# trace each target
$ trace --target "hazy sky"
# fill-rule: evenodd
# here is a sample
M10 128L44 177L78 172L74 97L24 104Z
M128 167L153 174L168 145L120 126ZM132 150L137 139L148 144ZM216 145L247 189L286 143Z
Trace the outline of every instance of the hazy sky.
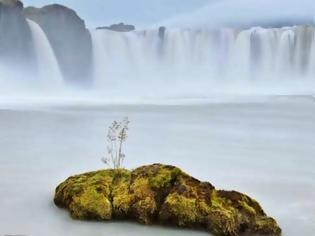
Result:
M313 24L315 17L315 0L24 0L25 5L29 5L40 6L56 2L60 3L75 9L78 13L86 22L89 27L101 26L116 23L122 22L134 24L138 27L160 24L168 26L200 27L241 26L247 27L254 26L280 26L302 24Z
M314 26L315 12L315 0L218 0L199 9L191 13L180 15L171 20L167 21L168 25L183 26L199 27L203 26L208 27L215 26L229 26L234 27L245 26L243 27L260 26L272 27L283 26L313 24Z
M114 23L123 22L139 25L150 25L174 16L179 14L192 12L215 0L22 0L26 6L31 5L39 7L47 4L56 3L60 3L75 9L80 16L85 20L87 25L90 27L100 26Z

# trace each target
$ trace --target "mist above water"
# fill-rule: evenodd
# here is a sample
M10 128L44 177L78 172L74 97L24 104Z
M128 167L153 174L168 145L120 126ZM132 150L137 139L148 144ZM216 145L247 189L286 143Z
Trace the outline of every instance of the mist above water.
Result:
M204 30L175 29L167 30L163 36L156 30L150 30L137 32L121 33L103 30L92 31L94 55L94 81L98 88L120 88L125 87L141 93L137 88L153 86L154 90L161 88L166 92L169 88L176 93L181 91L185 94L190 92L197 93L201 96L209 96L213 92L232 92L228 89L235 89L232 93L253 93L269 88L265 92L273 93L272 88L282 88L277 92L290 93L299 92L310 93L314 92L315 78L315 61L313 56L315 52L314 27L291 27L289 28L271 29L255 28L241 31L236 29Z
M59 62L43 30L35 22L28 20L33 40L35 56L35 68L12 69L17 65L12 64L11 68L4 63L0 67L2 97L25 98L37 99L43 96L47 99L72 99L79 97L90 99L120 101L129 101L133 99L141 102L148 99L195 98L201 99L221 95L294 95L299 94L310 95L315 93L315 28L308 26L300 26L268 29L256 27L245 30L231 28L213 29L195 29L173 28L164 30L152 29L122 33L108 30L91 30L93 60L90 76L85 80L92 81L90 87L69 85L61 71Z
M143 31L120 33L104 30L92 31L94 63L93 68L93 79L96 91L105 91L115 97L115 95L126 96L162 97L166 98L177 97L185 97L206 98L218 95L266 95L311 94L315 92L315 43L313 27L298 27L276 28L267 29L257 27L247 30L241 30L228 28L216 30L178 29L167 29L164 34L155 29Z

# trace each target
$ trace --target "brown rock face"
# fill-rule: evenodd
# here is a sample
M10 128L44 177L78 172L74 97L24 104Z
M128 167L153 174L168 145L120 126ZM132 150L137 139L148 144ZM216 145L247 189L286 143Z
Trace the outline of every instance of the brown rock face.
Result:
M253 199L243 194L233 191L216 190L209 182L202 182L186 174L176 167L158 164L153 165L145 166L129 171L124 169L114 170L110 169L88 173L71 177L57 187L54 200L57 206L69 209L71 216L76 219L91 220L132 219L144 224L158 223L168 225L174 225L189 228L203 228L216 235L231 236L237 236L247 232L257 235L281 236L281 230L274 219L267 216L259 204Z
M26 16L39 24L46 34L54 50L61 69L66 80L71 83L89 83L89 79L91 78L92 48L91 36L85 25L84 21L77 15L75 11L61 5L53 4L54 5L49 5L39 9L32 7L26 8L24 11Z

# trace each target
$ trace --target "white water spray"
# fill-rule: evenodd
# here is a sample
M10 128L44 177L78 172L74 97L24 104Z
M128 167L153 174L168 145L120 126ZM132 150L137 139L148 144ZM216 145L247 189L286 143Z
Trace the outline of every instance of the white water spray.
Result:
M304 27L293 27L273 29L254 28L242 31L234 29L206 30L171 29L166 31L164 38L160 38L157 30L152 30L123 33L119 33L106 30L97 30L92 32L94 55L94 77L97 84L108 88L119 87L128 87L130 90L144 87L152 87L151 91L166 90L171 86L173 91L198 89L204 96L209 95L218 88L224 89L228 87L233 88L236 93L244 91L251 86L264 90L268 85L270 89L281 88L277 93L312 93L315 89L315 53L314 27ZM139 93L143 92L139 89Z
M37 64L38 75L40 79L40 84L44 86L59 86L63 84L63 78L56 57L48 39L44 32L38 24L33 21L28 19L27 21L30 27L32 34L33 42L35 49L36 58Z

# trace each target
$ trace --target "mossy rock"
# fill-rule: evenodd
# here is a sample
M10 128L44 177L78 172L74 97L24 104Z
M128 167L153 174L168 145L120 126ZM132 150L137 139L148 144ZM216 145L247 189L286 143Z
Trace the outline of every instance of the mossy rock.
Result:
M131 171L123 169L115 170L102 170L74 176L57 186L54 201L57 206L68 209L73 219L88 220L97 220L106 221L114 219L124 220L122 219L135 220L143 224L151 224L155 223L190 228L203 228L216 235L229 236L237 236L243 233L252 233L256 235L266 235L277 236L281 235L281 230L277 223L274 219L267 216L257 201L243 194L233 191L216 190L214 186L207 182L202 182L188 175L176 167L158 164L144 166Z

